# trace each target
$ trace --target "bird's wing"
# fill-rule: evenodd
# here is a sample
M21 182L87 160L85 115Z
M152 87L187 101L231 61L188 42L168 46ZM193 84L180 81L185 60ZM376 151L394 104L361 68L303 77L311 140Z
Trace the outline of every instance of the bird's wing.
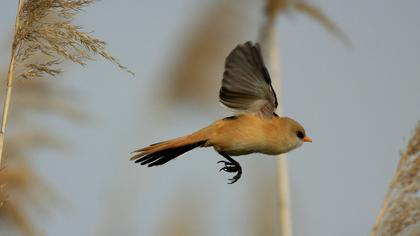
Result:
M221 103L239 113L255 113L260 114L267 118L271 118L275 109L278 104L275 92L271 84L271 79L263 60L260 47L258 43L254 44L247 42L239 45L227 56L225 63L225 69L223 76L222 85L219 94L219 98Z

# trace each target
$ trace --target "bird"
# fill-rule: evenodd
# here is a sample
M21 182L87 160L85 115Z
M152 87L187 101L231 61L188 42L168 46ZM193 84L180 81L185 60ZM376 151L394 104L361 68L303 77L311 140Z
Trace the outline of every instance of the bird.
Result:
M301 146L304 142L313 142L307 135L303 126L293 119L286 117L281 117L275 113L278 103L276 95L272 85L269 73L265 65L259 44L248 41L235 47L225 59L225 66L219 94L219 100L224 106L233 111L234 115L215 121L208 126L190 134L173 139L153 144L133 151L130 160L149 167L162 165L193 149L200 147L213 147L216 152L226 159L218 162L225 165L218 171L224 171L230 173L237 173L229 180L228 184L233 184L241 178L242 166L230 156L240 156L255 153L260 153L270 155L277 155L286 153Z

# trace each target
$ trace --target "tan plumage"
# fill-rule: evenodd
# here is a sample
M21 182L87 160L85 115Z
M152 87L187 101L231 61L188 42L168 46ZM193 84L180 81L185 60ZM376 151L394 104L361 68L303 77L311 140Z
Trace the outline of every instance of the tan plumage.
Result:
M259 45L248 42L242 45L238 45L229 55L226 60L221 89L219 97L221 102L227 107L236 111L237 115L221 119L202 129L189 135L151 145L134 151L134 156L130 159L143 165L153 166L163 164L197 147L211 147L229 161L218 161L226 164L221 170L238 173L232 178L230 183L234 183L240 178L242 171L239 163L230 157L255 153L261 153L275 155L288 152L300 146L305 142L313 141L306 136L304 128L297 122L290 118L277 116L274 111L277 106L277 99L271 84L271 79L263 61Z

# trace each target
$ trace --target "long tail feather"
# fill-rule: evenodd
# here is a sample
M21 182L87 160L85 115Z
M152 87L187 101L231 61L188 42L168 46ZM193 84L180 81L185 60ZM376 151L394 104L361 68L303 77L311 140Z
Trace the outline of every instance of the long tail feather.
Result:
M205 146L207 140L198 140L198 141L190 136L188 136L154 144L144 148L139 149L134 151L135 155L129 160L135 160L135 163L139 163L142 165L148 165L148 167L164 164L173 159L193 149L201 146Z

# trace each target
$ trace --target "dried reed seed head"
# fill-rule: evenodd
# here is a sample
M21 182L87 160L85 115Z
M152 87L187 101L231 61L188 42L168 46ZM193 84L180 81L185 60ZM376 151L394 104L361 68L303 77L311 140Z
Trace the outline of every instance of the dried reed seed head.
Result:
M390 186L390 189L385 200L385 204L381 210L382 214L379 215L377 222L373 230L372 235L391 236L401 234L410 229L416 224L420 222L420 156L420 122L419 122L415 131L409 142L405 151L401 153L401 158L397 170L397 172Z
M56 67L63 61L67 59L84 66L86 60L91 60L97 54L112 62L128 72L132 73L107 51L105 47L105 42L93 38L90 34L80 31L82 27L73 25L71 21L75 14L84 7L92 3L92 0L79 1L51 0L22 0L18 14L15 33L12 46L12 53L15 57L16 67L17 77L28 78L38 78L45 75L57 76L62 70ZM51 205L52 196L55 200L55 195L51 189L26 166L12 168L10 162L8 168L0 172L0 182L7 186L7 195L1 188L0 195L0 202L2 206L0 213L1 218L9 221L11 226L18 228L26 235L35 235L34 227L27 217L27 211L21 210L28 207L20 207L31 201L31 209L36 202L40 204L47 200ZM29 146L9 149L14 145L7 145L6 153L10 156L26 155L21 150ZM36 136L37 142L34 146L39 146L39 140L43 145L50 142L50 136ZM39 91L39 87L42 91L37 98L47 95L45 86L36 86L27 91ZM14 196L5 200L9 194ZM12 136L7 142L13 142ZM37 191L29 190L35 187ZM25 118L25 113L20 116ZM21 136L15 140L21 140Z
M384 236L392 236L397 235L403 232L408 228L414 224L418 223L420 220L420 209L419 211L420 203L420 199L412 196L401 195L393 201L389 206L389 211L385 214L384 219L385 219L382 224L382 228L379 235Z
M398 166L397 173L391 185L391 188L400 188L404 190L404 191L413 192L420 190L420 122L419 122L413 135L410 139L405 151L401 155L400 162Z
M17 107L10 115L12 116L16 127L15 132L9 135L4 153L7 156L13 156L8 163L8 167L0 172L0 185L4 186L0 191L0 221L7 220L10 227L18 230L27 235L38 235L28 215L31 211L40 213L50 209L52 204L57 201L57 196L43 180L36 175L30 167L25 165L24 158L32 148L48 147L61 148L66 147L63 142L42 130L34 130L35 125L26 119L27 115L35 111L48 112L78 120L85 119L85 114L67 102L74 94L62 89L52 87L51 83L44 80L33 80L15 84L15 91L16 95L13 101ZM54 13L46 13L41 9L46 9L54 1L24 1L20 14L18 26L13 45L13 51L16 58L17 66L15 70L16 77L31 78L37 78L48 74L54 76L60 73L62 69L54 68L66 58L61 56L56 52L68 53L72 46L76 52L74 58L79 59L82 64L82 59L93 59L85 50L77 41L65 41L69 36L65 34L70 29L80 29L78 27L67 24ZM49 26L56 27L56 31L49 31L45 29ZM67 31L57 28L62 26L67 27ZM69 5L76 3L76 1L68 1ZM104 43L93 39L93 42ZM85 36L79 34L79 38ZM99 49L104 50L104 46ZM28 7L30 4L33 8Z
M61 73L61 69L55 68L64 60L68 60L81 65L85 65L87 60L93 60L94 56L98 54L108 60L115 64L122 69L133 75L135 74L122 64L106 50L105 43L93 37L88 33L81 31L81 26L74 25L71 21L75 14L82 10L82 8L93 3L93 0L66 1L64 0L25 0L19 14L19 21L13 45L13 50L15 53L17 65L23 67L23 72L17 76L28 79L37 78L46 75L55 76ZM46 62L40 63L28 63L31 58L39 54L47 56Z
M414 133L412 138L410 140L408 145L407 146L406 151L406 155L410 155L408 156L419 154L420 150L420 122L419 122Z

